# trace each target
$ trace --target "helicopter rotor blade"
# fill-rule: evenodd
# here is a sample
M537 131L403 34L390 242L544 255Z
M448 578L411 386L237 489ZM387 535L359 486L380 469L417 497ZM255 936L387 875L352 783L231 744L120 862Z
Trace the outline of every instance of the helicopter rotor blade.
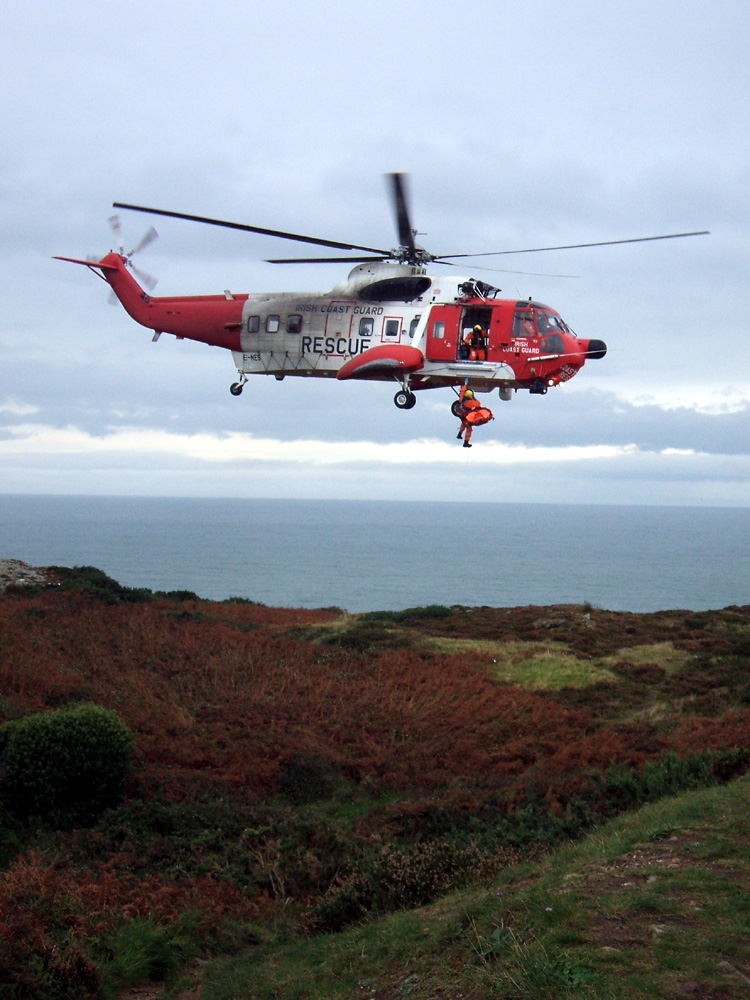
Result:
M379 257L312 257L304 258L266 259L265 262L275 264L325 263L350 264L376 262L383 262L393 258ZM564 278L580 278L580 275L576 275L542 272L534 272L497 268L492 268L473 264L472 271L483 271L496 273ZM460 267L448 260L440 259L440 263L445 266Z
M146 231L141 239L127 256L130 257L144 249L158 238L158 233L153 226Z
M388 175L391 181L391 189L396 217L399 242L401 246L409 250L410 256L416 256L416 248L414 240L414 232L411 223L408 207L406 188L406 174L394 173Z
M346 257L321 257L299 258L273 259L266 259L265 262L276 264L315 263L331 263L344 264L374 262L381 262L392 259L390 256Z
M189 214L123 203L115 202L113 207L153 214L243 231L343 250L358 250L390 257L390 251L372 247L335 241L244 224Z
M118 202L113 203L113 207L190 221L346 251L361 251L375 256L363 257L297 258L270 259L266 262L279 264L296 263L363 263L373 261L397 260L403 263L420 264L435 262L452 266L451 261L471 258L619 245L689 237L710 234L707 230L623 239L510 250L434 255L415 245L415 232L411 226L406 187L406 174L395 172L387 175L390 180L391 190L400 244L400 250L392 250L332 240L190 214ZM119 217L115 215L109 220L123 253L123 248ZM135 250L141 249L155 237L150 230ZM539 274L535 272L511 271L510 273ZM559 277L576 277L571 275L544 275Z
M463 254L435 255L432 260L444 262L453 259L482 256L491 256L537 252L617 245L662 240L704 235L708 235L710 231L699 231L662 235L634 238L567 245L488 252Z
M124 256L124 242L121 224L119 216L120 215L114 214L108 220L116 241L120 254Z
M471 271L483 271L492 273L534 276L577 279L582 277L582 275L578 275L544 272L530 272L526 271L483 266L471 263ZM446 266L459 267L463 265L441 258L436 258L437 263Z
M135 275L139 278L141 282L149 291L153 291L159 280L131 263L131 267Z

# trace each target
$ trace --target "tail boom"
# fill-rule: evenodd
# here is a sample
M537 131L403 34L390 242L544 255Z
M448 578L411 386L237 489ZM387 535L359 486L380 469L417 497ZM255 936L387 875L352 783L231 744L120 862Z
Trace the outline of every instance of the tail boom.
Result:
M154 332L172 334L179 339L189 339L235 351L241 351L242 310L247 295L232 296L220 295L170 297L153 297L142 288L129 272L126 257L112 252L97 262L65 257L55 258L83 265L100 272L132 319Z

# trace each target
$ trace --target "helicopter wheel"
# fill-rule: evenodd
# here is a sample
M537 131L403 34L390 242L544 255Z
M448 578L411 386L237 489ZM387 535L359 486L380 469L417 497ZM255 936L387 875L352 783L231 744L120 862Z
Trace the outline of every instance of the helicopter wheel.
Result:
M243 383L235 382L230 387L230 393L234 396L238 396L242 394L243 388Z
M451 411L454 416L459 417L461 416L461 409L462 409L460 401L456 398L451 405Z
M394 402L397 407L401 409L410 409L414 407L416 403L416 396L409 390L399 390L394 397Z

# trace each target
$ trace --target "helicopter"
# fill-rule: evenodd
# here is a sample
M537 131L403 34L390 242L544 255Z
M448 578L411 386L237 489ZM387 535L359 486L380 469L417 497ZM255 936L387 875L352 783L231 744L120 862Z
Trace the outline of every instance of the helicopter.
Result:
M303 377L370 380L397 383L394 404L400 409L412 409L419 390L465 386L484 394L498 387L501 400L509 401L519 389L539 396L574 377L588 360L602 359L608 350L603 340L579 338L554 308L537 301L500 298L501 290L471 275L427 273L431 264L459 269L468 258L603 246L707 235L702 231L519 250L434 255L415 242L418 232L412 227L404 173L388 174L399 242L395 249L376 248L115 201L112 207L244 231L348 252L346 256L279 258L266 261L273 264L316 263L355 264L345 279L325 293L224 294L156 297L139 285L131 257L157 236L152 227L138 246L126 254L120 237L119 216L110 220L121 245L97 261L66 257L55 258L86 266L106 281L131 318L153 332L154 342L164 333L230 350L239 376L230 386L230 394L239 397L250 375Z

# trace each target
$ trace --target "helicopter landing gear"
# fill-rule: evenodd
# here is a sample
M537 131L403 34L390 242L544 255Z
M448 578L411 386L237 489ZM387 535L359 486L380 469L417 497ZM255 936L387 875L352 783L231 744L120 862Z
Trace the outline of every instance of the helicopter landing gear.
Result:
M247 380L246 376L242 373L241 375L240 381L233 383L230 387L230 393L234 396L240 396L243 390L244 385Z
M541 378L537 378L532 383L529 389L530 394L537 394L542 395L547 393L548 389L547 382Z
M460 401L456 398L451 405L451 411L454 416L459 417L461 416L462 407Z
M399 390L394 397L394 404L400 409L410 409L414 407L416 403L416 397L413 392L407 388Z

